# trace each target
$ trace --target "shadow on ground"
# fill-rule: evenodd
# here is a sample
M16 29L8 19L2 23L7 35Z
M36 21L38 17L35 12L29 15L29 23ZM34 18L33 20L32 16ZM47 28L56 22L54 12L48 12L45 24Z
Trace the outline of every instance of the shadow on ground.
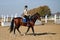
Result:
M56 35L56 33L36 33L34 34L39 36L40 35ZM28 33L30 34L25 34L28 35L33 35L33 33Z

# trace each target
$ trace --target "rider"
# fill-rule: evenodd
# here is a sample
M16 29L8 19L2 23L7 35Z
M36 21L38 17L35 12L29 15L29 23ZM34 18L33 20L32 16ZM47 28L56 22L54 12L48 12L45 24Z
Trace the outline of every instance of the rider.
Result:
M24 18L26 18L26 21L29 21L29 17L28 10L27 11L28 7L29 6L25 5L24 10L23 14L24 12Z

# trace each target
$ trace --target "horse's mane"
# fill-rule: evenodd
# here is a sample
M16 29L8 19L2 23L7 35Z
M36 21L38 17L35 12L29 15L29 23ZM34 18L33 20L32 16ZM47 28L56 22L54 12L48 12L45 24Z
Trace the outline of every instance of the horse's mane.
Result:
M29 18L32 19L36 17L36 15L40 15L37 13L36 13Z

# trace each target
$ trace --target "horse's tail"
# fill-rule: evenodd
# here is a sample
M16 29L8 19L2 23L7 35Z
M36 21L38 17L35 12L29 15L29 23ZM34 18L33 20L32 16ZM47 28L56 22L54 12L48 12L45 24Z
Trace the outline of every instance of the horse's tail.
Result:
M11 22L10 29L10 34L13 30L14 26L14 17Z

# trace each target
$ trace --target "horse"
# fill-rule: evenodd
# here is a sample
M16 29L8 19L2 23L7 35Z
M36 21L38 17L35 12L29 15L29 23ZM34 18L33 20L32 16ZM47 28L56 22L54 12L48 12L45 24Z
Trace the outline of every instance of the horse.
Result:
M25 34L26 35L31 27L33 34L34 35L35 35L34 30L34 25L37 19L41 20L40 15L39 13L35 13L35 14L31 16L29 21L25 23L22 21L24 19L21 17L17 17L12 19L10 29L10 34L14 29L14 35L15 33L16 28L17 30L21 35L20 29L19 31L20 26L27 26L28 28Z

